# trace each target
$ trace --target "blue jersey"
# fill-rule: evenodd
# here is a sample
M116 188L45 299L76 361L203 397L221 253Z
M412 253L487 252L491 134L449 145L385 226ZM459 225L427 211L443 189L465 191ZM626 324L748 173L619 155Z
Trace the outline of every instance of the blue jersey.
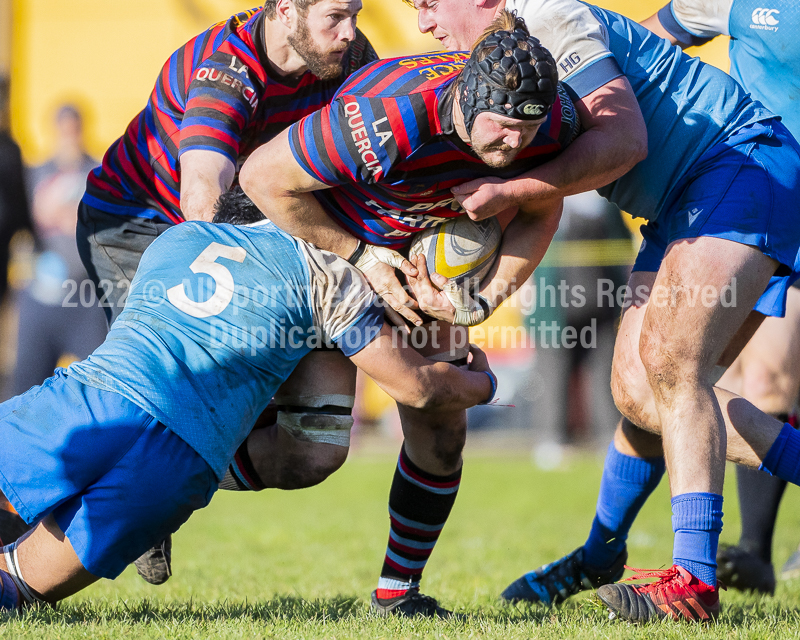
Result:
M551 50L558 64L561 77L580 97L584 97L617 77L626 76L632 86L647 126L649 156L620 179L597 191L609 200L635 216L654 221L675 196L674 190L691 172L695 163L712 147L733 137L741 129L753 123L774 118L774 114L759 103L752 100L741 86L727 74L688 55L635 22L618 14L575 0L508 0L507 7L516 9L529 25L532 34Z
M664 28L683 44L700 45L719 35L730 35L731 75L741 83L753 96L781 118L795 137L800 137L800 6L796 1L778 0L765 4L760 0L674 0L659 12L659 18Z
M576 137L580 129L577 114L565 89L560 85L556 103L533 141L507 167L491 168L479 159L454 131L452 116L454 82L470 54L442 52L375 62L352 75L337 93L333 103L293 125L290 132L290 145L296 161L314 178L335 188L313 192L324 209L342 226L356 237L369 243L398 249L408 245L415 233L466 213L450 191L452 187L476 178L491 176L507 178L514 177L555 157Z
M145 251L124 309L104 342L87 360L71 365L68 373L85 384L121 394L159 420L198 452L221 479L238 446L244 441L260 413L303 356L323 341L337 343L349 357L375 337L383 322L383 311L362 275L344 260L285 234L269 222L241 227L188 221L166 231Z

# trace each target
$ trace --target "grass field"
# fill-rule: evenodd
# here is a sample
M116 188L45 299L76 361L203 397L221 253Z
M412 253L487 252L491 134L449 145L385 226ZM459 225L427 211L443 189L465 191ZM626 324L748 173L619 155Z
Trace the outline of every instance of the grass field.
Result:
M368 599L380 569L388 530L386 499L395 459L387 455L355 455L339 473L317 488L297 492L219 493L209 508L197 513L175 538L174 577L158 589L145 585L130 567L116 582L103 581L54 609L0 621L0 638L338 638L781 638L800 637L800 581L781 584L775 598L761 598L730 591L723 594L723 614L716 625L696 626L668 623L638 627L609 620L590 598L579 597L560 609L503 606L496 601L497 593L523 572L566 553L584 541L593 511L601 470L599 458L573 459L565 470L545 473L534 469L523 455L496 457L474 453L468 456L458 502L424 575L423 589L466 616L456 621L378 619L369 612ZM634 566L655 568L671 564L671 533L666 479L643 511L629 539L630 561ZM782 565L800 539L800 491L788 489L776 535L775 561ZM738 535L738 510L731 481L722 540L733 543Z

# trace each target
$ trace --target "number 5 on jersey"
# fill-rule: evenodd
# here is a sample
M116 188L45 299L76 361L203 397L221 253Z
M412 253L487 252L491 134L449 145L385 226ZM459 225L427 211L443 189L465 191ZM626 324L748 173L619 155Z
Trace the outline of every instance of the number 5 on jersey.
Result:
M218 315L230 304L234 293L234 281L231 272L224 266L215 261L220 257L242 263L247 255L245 249L241 247L232 247L213 242L192 262L189 268L195 274L206 274L212 277L215 283L215 292L206 302L197 302L190 299L186 294L183 284L170 288L167 292L167 299L178 309L195 318L206 318Z

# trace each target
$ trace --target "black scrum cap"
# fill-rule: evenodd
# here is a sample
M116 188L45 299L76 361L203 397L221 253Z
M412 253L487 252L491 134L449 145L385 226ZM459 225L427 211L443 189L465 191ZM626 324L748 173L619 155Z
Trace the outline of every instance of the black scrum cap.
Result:
M558 78L556 64L550 52L542 46L538 39L530 35L522 27L512 31L499 31L489 36L475 48L462 73L459 101L462 110L467 131L470 136L475 119L479 113L486 111L521 120L537 120L543 118L550 110L556 99ZM505 76L513 67L517 69L519 82L516 91L506 88ZM479 62L481 51L494 49Z

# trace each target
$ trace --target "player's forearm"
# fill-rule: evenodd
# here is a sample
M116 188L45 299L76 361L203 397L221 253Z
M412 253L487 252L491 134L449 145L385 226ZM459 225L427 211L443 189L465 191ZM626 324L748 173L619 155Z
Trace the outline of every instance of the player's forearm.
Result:
M514 203L521 206L528 201L553 199L597 189L610 183L624 175L647 156L647 130L637 99L627 78L621 77L609 82L575 103L585 130L554 159L506 183L505 187L512 194Z
M264 215L286 232L347 259L351 256L357 245L357 240L339 225L327 214L311 192L328 186L311 178L297 163L288 148L288 133L284 132L270 142L256 150L242 167L239 176L240 186Z
M527 281L544 256L558 227L564 202L559 200L545 207L537 206L535 210L519 212L503 233L503 239L499 254L492 271L482 285L480 295L489 302L491 309L495 309Z
M243 184L244 190L263 213L280 228L290 234L313 244L321 249L333 252L346 259L352 255L357 245L357 239L342 228L325 212L311 193L294 193L288 192L272 193L265 189L259 190L252 195Z
M220 195L229 189L235 176L235 166L230 160L221 154L214 152L202 150L189 150L181 155L180 206L182 214L186 220L196 220L210 222L214 216L214 207Z
M681 42L674 36L665 29L659 18L658 12L643 21L640 24L658 36L668 40L674 45L679 46L684 49L692 46L687 42Z
M586 192L600 188L614 181L632 169L643 157L639 145L630 143L621 133L602 128L585 131L566 149L557 158L514 179L507 181L505 185L514 203L519 204L532 200L548 200Z
M428 412L440 412L444 413L463 410L489 400L492 393L492 384L488 375L482 372L463 370L446 363L439 362L422 367L419 372L419 379L418 394L414 402L409 405Z
M181 211L186 221L191 221L195 220L200 221L211 222L214 216L214 206L218 198L224 192L216 185L203 185L203 188L196 187L188 190L185 195L182 188L181 203Z

